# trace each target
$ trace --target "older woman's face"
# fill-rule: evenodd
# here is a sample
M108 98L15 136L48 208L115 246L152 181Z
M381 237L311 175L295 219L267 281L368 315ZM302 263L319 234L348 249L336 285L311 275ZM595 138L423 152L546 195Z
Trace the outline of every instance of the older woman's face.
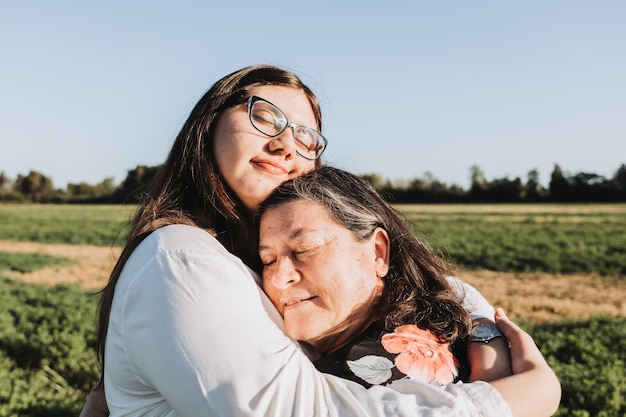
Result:
M280 184L288 179L307 173L314 168L315 162L297 155L292 129L287 129L278 136L273 138L263 135L250 124L247 111L247 102L226 110L221 114L216 126L214 150L218 167L224 180L251 212L255 212L262 201ZM254 90L253 94L269 101L281 109L292 123L316 127L315 115L304 92L300 90L281 86L263 86Z
M269 210L262 215L260 226L260 255L264 265L263 276L263 288L284 318L287 333L293 338L310 343L319 350L326 353L336 350L356 336L373 321L375 305L379 298L384 284L382 277L387 274L388 264L387 254L388 242L387 233L378 228L370 239L361 242L356 240L349 230L331 220L323 206L319 203L299 200L291 202Z

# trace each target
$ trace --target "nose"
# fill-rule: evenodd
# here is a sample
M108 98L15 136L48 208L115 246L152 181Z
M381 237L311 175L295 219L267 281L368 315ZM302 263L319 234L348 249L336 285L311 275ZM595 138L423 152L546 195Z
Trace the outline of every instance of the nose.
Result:
M269 280L270 284L277 289L282 290L286 289L300 282L301 278L299 271L294 266L292 261L287 257L281 257L275 261L275 267L265 271L263 273L270 276L263 277Z
M289 124L280 135L272 138L271 139L268 144L268 148L271 153L276 154L285 155L286 159L291 159L296 155L295 130L293 126Z

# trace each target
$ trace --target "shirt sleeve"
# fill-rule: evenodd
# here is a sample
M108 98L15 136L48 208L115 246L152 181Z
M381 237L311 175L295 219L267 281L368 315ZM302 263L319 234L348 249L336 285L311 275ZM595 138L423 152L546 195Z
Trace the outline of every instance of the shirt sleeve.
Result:
M348 416L500 416L511 415L500 411L508 408L499 393L488 384L466 384L442 389L413 381L403 384L400 390L382 387L367 390L359 384L318 372L294 342L287 337L278 325L281 319L269 300L255 283L250 271L223 248L214 246L201 250L159 250L156 256L129 263L128 275L118 284L107 339L105 382L111 414L159 416ZM487 409L477 396L491 399L501 406L496 410ZM125 361L128 365L121 370L119 363Z
M472 320L480 318L486 318L494 321L495 309L484 297L477 289L468 283L456 277L447 277L447 279L460 302L467 312L468 311Z

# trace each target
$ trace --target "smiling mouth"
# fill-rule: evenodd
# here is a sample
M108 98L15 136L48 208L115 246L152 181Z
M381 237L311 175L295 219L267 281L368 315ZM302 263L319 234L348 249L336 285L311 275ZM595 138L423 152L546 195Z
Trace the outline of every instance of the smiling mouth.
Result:
M293 300L285 303L284 306L287 307L291 307L295 305L297 305L303 302L312 300L312 299L316 298L316 296L312 296L307 298L297 300Z
M284 167L278 164L265 160L253 160L253 164L267 172L275 174L282 175L288 174L288 170Z

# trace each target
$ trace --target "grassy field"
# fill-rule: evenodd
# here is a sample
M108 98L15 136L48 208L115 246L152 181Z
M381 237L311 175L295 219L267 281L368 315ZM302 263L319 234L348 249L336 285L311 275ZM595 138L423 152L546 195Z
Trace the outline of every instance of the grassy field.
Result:
M26 241L48 243L87 244L106 246L122 244L127 232L129 223L137 207L129 205L55 205L20 204L0 204L0 240Z
M604 275L626 275L626 205L427 205L419 206L413 205L397 206L415 226L415 231L433 246L438 248L456 264L466 269L486 269L498 271L566 273L598 273Z
M500 271L525 272L535 271L557 273L599 273L605 275L626 275L626 204L608 205L405 205L396 207L415 225L415 232L464 269L486 269ZM110 205L81 206L77 205L7 205L0 205L0 240L111 246L121 245L136 206Z
M459 266L459 275L477 287L494 305L504 307L510 315L527 328L558 375L563 385L563 400L557 416L589 416L624 417L626 413L626 257L626 205L404 205L397 208L415 224L415 231ZM0 205L0 416L56 416L77 415L89 388L99 373L94 354L96 290L104 285L117 256L135 206L26 205Z
M626 316L626 219L626 204L586 205L505 205L402 205L397 207L414 225L417 233L443 252L460 270L459 274L482 291L494 304L504 307L515 316L537 319L542 321L563 318L587 318L594 314L608 314L614 316ZM82 206L78 205L0 205L0 269L11 270L11 274L31 283L76 283L90 290L102 288L118 254L135 206L111 205ZM46 256L55 257L55 262L46 268L39 266ZM40 257L24 260L24 255L31 253Z

